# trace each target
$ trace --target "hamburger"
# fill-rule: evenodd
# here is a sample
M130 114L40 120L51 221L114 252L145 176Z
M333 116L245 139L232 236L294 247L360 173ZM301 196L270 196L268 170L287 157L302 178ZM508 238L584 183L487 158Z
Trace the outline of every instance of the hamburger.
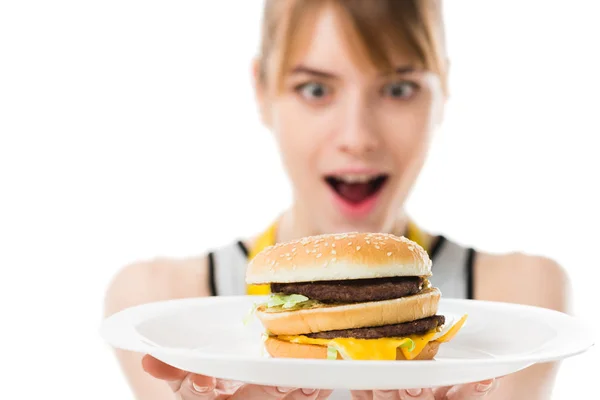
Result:
M264 249L250 261L246 274L247 284L270 285L271 295L265 303L256 305L253 311L265 329L264 346L269 356L277 358L343 359L348 360L432 360L441 344L452 339L464 323L466 315L453 324L443 315L437 314L441 291L430 283L432 263L426 251L416 243L404 237L377 233L348 233L313 236L278 244Z

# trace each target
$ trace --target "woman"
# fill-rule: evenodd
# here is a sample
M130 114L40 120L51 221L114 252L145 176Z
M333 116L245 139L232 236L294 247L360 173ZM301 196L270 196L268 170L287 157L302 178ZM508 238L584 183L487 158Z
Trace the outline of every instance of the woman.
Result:
M322 233L357 231L389 232L406 236L422 245L432 256L434 268L433 283L448 297L503 301L540 306L562 311L567 309L567 279L561 268L549 259L521 254L492 255L465 248L441 236L422 232L405 214L403 206L425 159L432 135L443 119L448 69L440 4L434 1L358 0L266 0L261 52L254 65L255 88L262 119L274 134L294 190L294 201L290 208L261 234L247 241L238 241L201 257L185 260L158 260L127 266L112 282L106 298L107 315L136 304L169 299L200 296L265 293L265 287L245 287L244 270L248 260L261 249L276 242ZM118 357L133 390L140 399L172 399L174 391L181 399L325 399L331 392L262 387L189 374L161 363L151 357L119 351ZM489 399L548 399L557 369L556 364L538 365L501 379L433 390L354 392L353 398L467 399L485 397Z

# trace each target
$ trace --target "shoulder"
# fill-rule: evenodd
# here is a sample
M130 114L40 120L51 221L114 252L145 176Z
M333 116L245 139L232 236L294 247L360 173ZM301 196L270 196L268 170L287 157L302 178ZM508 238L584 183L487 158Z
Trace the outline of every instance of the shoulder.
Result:
M543 256L526 254L519 252L504 254L492 254L477 252L474 263L475 285L475 298L483 300L500 301L524 304L548 308L564 312L569 311L570 284L568 275L562 266L552 259Z
M133 263L124 267L113 277L106 290L104 307L106 316L126 308L150 302L190 297L208 296L210 292L208 282L208 263L206 255L187 259L160 258Z

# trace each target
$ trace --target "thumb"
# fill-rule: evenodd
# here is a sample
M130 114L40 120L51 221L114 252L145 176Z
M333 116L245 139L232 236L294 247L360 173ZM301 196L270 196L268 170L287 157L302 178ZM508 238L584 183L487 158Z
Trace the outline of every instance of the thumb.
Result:
M181 370L163 362L157 359L150 355L145 355L142 359L142 364L143 370L152 376L158 379L168 381L180 381L184 379L188 374L188 372Z
M207 398L212 398L213 393L216 383L214 378L190 373L186 371L181 370L163 362L149 355L145 355L142 360L142 366L145 372L158 379L165 381L171 388L175 392L180 394L183 399L193 398L196 399Z
M462 400L479 399L486 396L494 390L498 383L496 379L491 379L486 381L444 388L437 392L435 398L437 400Z

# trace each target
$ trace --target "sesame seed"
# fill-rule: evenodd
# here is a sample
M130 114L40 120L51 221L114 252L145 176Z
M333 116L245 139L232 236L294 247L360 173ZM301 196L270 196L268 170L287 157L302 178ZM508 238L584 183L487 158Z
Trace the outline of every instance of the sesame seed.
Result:
M320 253L318 254L317 254L316 258L319 258L323 255Z
M287 260L290 261L293 259L290 257L288 257Z
M375 245L376 250L377 249L379 249L381 248L377 245Z
M391 256L392 254L392 252L388 252L387 255L387 256Z
M336 259L335 257L331 259L332 262L336 261L337 257Z
M292 252L296 252L296 248L294 247L292 250Z
M348 245L352 245L352 242L349 242Z
M367 242L365 243L370 244L370 241L368 240L365 241Z
M328 242L324 242L326 243L323 245L327 247L329 244Z
M337 251L333 250L332 249L331 254L335 255L337 253L335 252Z
M361 246L357 246L356 249L357 251L360 250Z
M335 248L336 245L334 244L336 243L332 243L332 248Z

